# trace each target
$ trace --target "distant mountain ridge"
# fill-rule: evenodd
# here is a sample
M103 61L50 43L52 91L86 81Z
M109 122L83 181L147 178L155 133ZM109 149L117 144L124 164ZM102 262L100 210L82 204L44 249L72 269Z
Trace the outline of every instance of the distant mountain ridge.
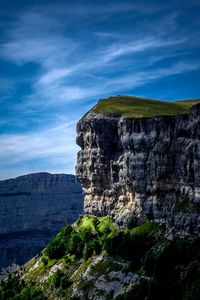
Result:
M60 174L52 174L44 172L29 174L15 178L0 181L0 269L8 266L13 263L22 264L40 251L55 234L65 225L74 222L83 210L83 194L81 186L74 175Z

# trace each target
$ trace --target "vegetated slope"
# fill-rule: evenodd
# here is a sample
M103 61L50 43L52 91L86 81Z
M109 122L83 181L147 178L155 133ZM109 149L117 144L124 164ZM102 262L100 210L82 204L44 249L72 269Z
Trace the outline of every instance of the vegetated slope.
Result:
M112 299L123 300L127 299L136 300L199 300L200 292L200 239L196 237L186 237L182 238L174 236L167 239L164 235L165 229L153 221L132 229L130 226L121 228L111 221L110 217L82 216L73 226L67 225L61 231L40 254L29 262L15 275L7 279L0 287L0 300L19 299L89 299L107 300Z
M200 99L182 100L172 102L157 100L139 97L129 96L116 96L114 97L110 97L107 99L101 99L98 103L92 110L96 113L109 114L113 114L124 115L131 118L151 117L158 116L163 116L172 115L187 114L190 108L195 104L200 103Z

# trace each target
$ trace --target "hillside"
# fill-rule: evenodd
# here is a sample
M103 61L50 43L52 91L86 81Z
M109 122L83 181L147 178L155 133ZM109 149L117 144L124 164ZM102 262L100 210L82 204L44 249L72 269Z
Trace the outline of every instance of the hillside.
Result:
M190 238L182 238L176 237L168 239L164 236L165 228L152 221L132 229L131 225L122 229L115 224L107 217L83 216L72 226L66 226L37 257L28 262L18 273L19 277L12 275L0 288L0 299L4 300L15 299L25 300L32 299L73 299L92 300L96 299L137 300L172 300L198 300L200 293L200 251L200 239L196 237Z

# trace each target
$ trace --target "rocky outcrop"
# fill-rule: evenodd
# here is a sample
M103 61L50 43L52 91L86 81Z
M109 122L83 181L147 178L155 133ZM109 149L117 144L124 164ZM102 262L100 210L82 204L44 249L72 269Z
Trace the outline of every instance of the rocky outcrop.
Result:
M81 119L77 126L77 142L81 149L78 154L77 171L78 178L83 187L85 194L85 212L89 214L103 215L108 214L119 224L125 224L130 221L137 224L154 219L167 225L170 230L175 230L184 233L195 233L200 232L200 104L191 107L189 114L173 116L162 116L146 118L129 118L125 116L98 114L92 110Z
M72 297L80 299L86 299L91 300L95 299L100 300L115 299L119 296L125 294L135 286L139 281L140 277L135 273L129 271L129 267L130 263L119 259L115 259L101 255L100 255L91 259L90 263L87 268L79 267L77 271L72 275L76 280L75 284L72 285Z
M49 240L66 224L74 222L83 211L83 194L81 186L74 175L41 173L37 173L18 177L14 179L0 181L0 269L13 263L22 264L38 253L41 249L45 247Z

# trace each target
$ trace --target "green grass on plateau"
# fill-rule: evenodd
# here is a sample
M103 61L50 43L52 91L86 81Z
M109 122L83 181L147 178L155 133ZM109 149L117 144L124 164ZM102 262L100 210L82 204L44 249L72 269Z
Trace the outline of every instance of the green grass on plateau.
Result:
M183 114L187 114L190 108L195 104L200 103L200 99L183 100L172 102L163 101L144 98L132 96L114 96L116 97L111 97L107 99L100 100L94 108L93 111L97 113L110 114L125 115L131 118L151 117L156 116L166 116Z

